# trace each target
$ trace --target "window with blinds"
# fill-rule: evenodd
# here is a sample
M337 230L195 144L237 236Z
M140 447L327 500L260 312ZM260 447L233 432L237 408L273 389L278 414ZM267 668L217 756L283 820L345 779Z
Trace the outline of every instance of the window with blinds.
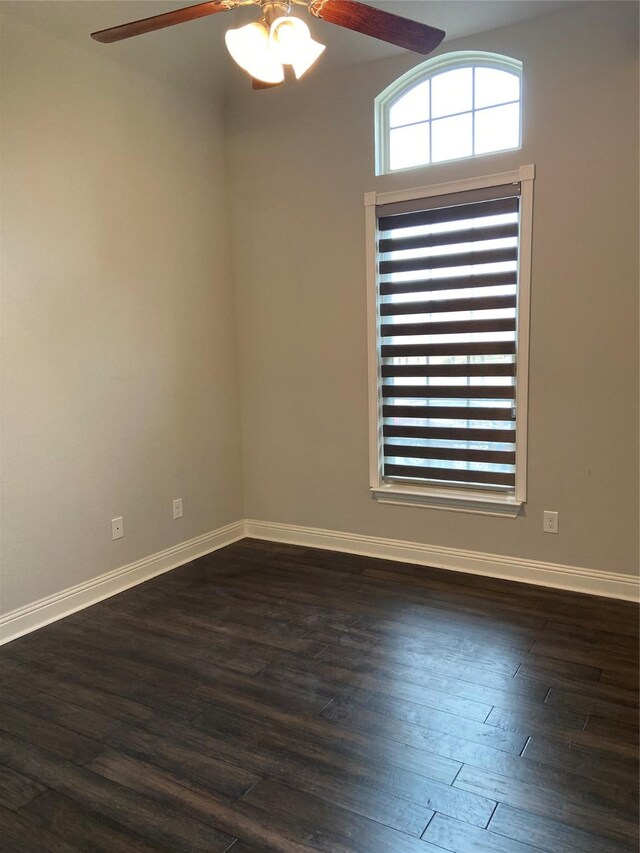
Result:
M375 205L376 266L377 422L379 484L500 493L506 497L516 495L518 426L519 285L521 218L521 182L517 180L507 184Z

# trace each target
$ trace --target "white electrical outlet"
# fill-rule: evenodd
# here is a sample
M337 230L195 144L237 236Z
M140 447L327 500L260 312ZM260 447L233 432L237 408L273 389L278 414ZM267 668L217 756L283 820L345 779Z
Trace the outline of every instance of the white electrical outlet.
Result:
M182 497L177 499L173 500L173 520L183 517L183 506Z
M547 533L551 533L558 534L558 519L559 513L555 511L543 511L543 531Z
M111 520L112 538L114 540L118 539L123 538L124 534L123 519L122 517L118 517Z

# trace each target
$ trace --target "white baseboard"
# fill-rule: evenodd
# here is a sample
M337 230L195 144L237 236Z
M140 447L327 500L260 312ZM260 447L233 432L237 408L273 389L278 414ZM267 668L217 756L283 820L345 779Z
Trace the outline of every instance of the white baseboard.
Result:
M0 645L116 594L156 576L239 540L245 536L245 525L242 520L215 530L89 580L0 616Z
M236 522L109 572L0 616L0 645L121 592L129 588L246 537L355 554L434 567L583 593L631 601L638 601L638 579L631 575L452 548L314 528L248 519Z
M428 566L554 588L631 601L638 601L639 579L631 575L570 566L520 558L356 534L247 519L245 523L245 532L248 537L349 553Z

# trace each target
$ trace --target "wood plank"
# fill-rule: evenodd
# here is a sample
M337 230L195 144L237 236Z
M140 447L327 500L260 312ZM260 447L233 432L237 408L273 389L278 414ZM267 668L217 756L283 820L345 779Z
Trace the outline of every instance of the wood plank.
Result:
M253 565L240 575L222 579L219 585L234 588L244 588L247 583L252 583L267 570L271 585L273 581L300 585L304 584L305 588L312 592L315 588L327 586L337 595L353 580L358 579L360 573L344 572L330 557L327 551L323 556L316 560L303 561L278 558L272 558L257 566Z
M538 635L534 630L507 626L488 626L485 620L462 616L452 619L447 615L440 616L432 610L428 618L404 612L399 619L382 619L364 615L358 622L358 627L389 637L403 636L428 642L435 639L442 641L450 636L467 641L471 639L495 648L514 649L524 652L528 651ZM402 574L397 579L402 582Z
M111 626L106 625L102 628L94 628L90 633L92 645L111 653L125 651L131 660L142 660L152 665L194 677L204 677L209 666L226 665L233 669L239 656L244 654L251 674L261 667L248 658L261 661L261 653L269 654L269 648L250 643L232 642L222 637L203 645L198 642L196 633L191 632L191 641L173 636L173 630L169 628L165 635L151 630L145 631L119 624L116 632ZM66 624L62 622L59 632L71 640L88 635L87 626ZM320 646L316 644L308 647L310 652L316 652Z
M439 848L456 853L535 853L541 848L532 846L526 843L504 837L489 830L476 827L462 821L455 820L444 815L437 814L426 829L423 839L432 843Z
M547 621L540 635L540 639L564 643L568 641L576 647L592 648L595 642L598 648L608 647L615 653L619 649L624 649L633 653L637 653L638 641L638 626L634 623L638 620L634 618L633 623L635 629L633 635L626 635L618 631L620 624L608 626L609 630L597 630L591 629L587 634L582 626L574 624L570 621L564 621L551 619ZM622 620L623 627L628 620Z
M230 835L241 837L264 848L282 853L310 853L319 849L316 845L321 836L314 827L307 824L301 816L299 820L281 820L278 815L267 814L245 802L233 803L191 785L189 781L149 764L129 758L118 753L108 753L96 760L94 769L112 781L140 794L151 796L164 806L177 807L192 818L216 828L221 827ZM335 849L351 853L349 848L343 847Z
M617 720L637 727L639 713L634 692L611 687L606 699L593 695L593 691L587 687L570 689L565 688L551 687L545 699L545 704L563 713L583 713L589 715L594 715L611 720Z
M603 667L599 680L603 683L620 687L638 692L639 682L640 678L638 672L628 668L622 670Z
M291 606L316 609L343 610L359 616L367 614L378 616L389 615L389 600L385 605L380 596L363 595L359 600L355 595L345 598L344 593L328 585L320 591L303 588L299 581L296 587L295 575L287 581L275 576L273 571L269 569L269 584L265 587L268 593L263 593L257 576L252 578L248 575L234 579L215 591L218 596L223 597L230 592L235 597L241 591L260 601L271 601L286 602ZM405 599L394 603L394 607L400 612ZM406 603L410 603L415 599L409 598Z
M301 667L307 666L306 672L296 672L296 660L289 659L286 664L268 665L259 678L267 678L278 671L293 684L306 684L308 690L314 689L323 691L323 695L337 696L342 692L356 700L366 696L371 703L378 702L384 705L407 702L462 717L478 722L483 722L492 709L493 705L486 701L478 701L446 692L428 684L420 685L405 684L403 689L398 687L398 681L369 678L341 669L345 689L341 689L339 684L332 687L329 683L313 677L314 668L319 672L323 665L316 661L303 661ZM420 699L417 703L397 695L403 691L405 695ZM357 686L358 681L371 687L370 691ZM340 668L325 666L324 671L334 671Z
M335 728L330 721L322 719L308 720L294 728L285 721L240 712L236 713L216 707L196 721L196 725L208 733L220 736L235 736L246 744L255 740L255 732L259 730L265 745L277 750L282 750L308 760L316 757L327 765L355 775L362 782L419 803L423 802L422 798L413 794L432 782L449 785L460 768L460 763L386 738L342 729L339 741L335 736ZM392 779L398 790L390 786Z
M44 786L33 780L7 767L0 765L0 804L7 808L16 810L40 795L46 790Z
M249 695L265 704L312 713L319 711L327 702L326 698L310 695L278 683L267 684L211 663L188 661L184 669L176 667L166 671L164 658L147 657L146 653L131 647L129 641L121 636L116 639L96 640L92 636L81 650L71 649L65 662L68 668L70 659L73 664L67 671L81 675L87 665L100 660L100 677L105 686L145 703L162 712L167 712L186 719L192 719L206 709L207 703L221 701L229 694ZM52 666L59 666L57 656L53 655ZM194 670L203 669L203 673L199 678ZM44 655L52 655L48 648Z
M0 731L9 733L21 737L59 756L81 764L91 760L104 749L103 745L63 727L22 710L0 702Z
M582 729L578 718L568 716L564 719L562 715L545 718L531 714L519 715L515 712L494 707L486 722L504 732L553 735L561 740L630 757L637 755L637 741L635 728L618 729L617 724L611 725L603 721L596 723L597 718L589 718L593 723L591 728Z
M351 650L342 648L338 649L329 646L315 656L320 661L340 666L346 664L355 666L359 671L376 666L385 668L387 672L404 671L406 667L421 671L421 683L426 683L430 673L449 678L453 672L458 679L503 690L511 689L517 693L522 686L516 683L513 677L517 666L508 666L504 672L498 672L479 666L475 668L470 660L446 659L437 653L430 654L393 652L393 649L383 650L374 647L369 650L367 655L353 654Z
M56 791L153 842L163 844L176 851L193 851L197 850L223 853L229 846L234 838L188 817L167 804L162 804L111 782L85 768L36 747L21 739L8 734L0 733L0 761Z
M345 670L355 675L367 675L376 680L383 680L387 683L405 682L419 687L427 686L444 693L448 693L488 704L497 704L497 699L520 701L522 697L530 698L542 702L548 691L548 686L539 682L487 674L483 681L482 677L472 675L473 680L468 680L469 672L461 673L457 668L450 666L440 666L436 663L429 662L426 669L419 665L423 661L417 660L418 666L403 664L370 654L364 655L353 655L347 650L337 651L328 647L314 659L319 671L326 672L340 670ZM290 658L285 658L284 665L289 665Z
M209 704L227 704L232 701L231 694L233 694L233 704L244 699L259 703L264 708L280 709L287 712L296 711L302 714L315 714L320 712L330 700L322 689L313 689L307 686L304 690L285 680L281 681L222 672L214 684L212 680L199 686L197 696Z
M266 779L254 787L243 799L243 803L248 803L265 813L271 819L275 816L287 825L296 823L303 814L305 823L310 823L315 829L313 841L317 849L332 853L337 849L353 850L359 853L399 853L426 853L424 844L418 839L384 826L376 822L353 814L344 809L270 779Z
M530 652L522 658L522 667L526 666L537 673L539 677L546 678L555 675L586 681L597 681L600 676L601 666L586 664L581 664Z
M276 663L267 665L257 678L286 680L303 690L322 690L327 695L337 698L348 698L356 690L398 699L433 708L435 700L440 705L440 709L455 713L454 700L458 697L476 702L487 708L487 714L493 705L507 706L526 704L525 694L516 695L453 678L429 673L427 683L422 670L398 668L397 672L376 668L376 675L357 671L347 666L338 666L321 661L287 657ZM548 693L548 687L535 684L529 694L533 703L541 702ZM443 693L449 696L448 700L442 700ZM405 680L404 675L413 680Z
M374 703L377 708L383 708L388 712L381 714L351 702L343 700L335 700L322 713L323 717L345 725L359 718L363 726L375 726L389 733L393 732L399 719L432 731L450 735L482 745L519 755L526 742L526 736L504 730L496 726L468 720L462 717L399 701L384 705L380 700Z
M440 733L410 728L408 732L403 723L394 723L394 737L414 743L417 735L421 735L420 745L425 749L438 755L442 755L487 771L532 784L576 791L585 796L592 796L602 803L610 803L612 808L623 804L632 813L636 807L633 773L625 776L620 772L603 775L576 772L563 767L555 768L530 758L524 758L490 747ZM366 716L360 724L362 731L376 732L376 720Z
M121 723L117 721L103 713L78 706L73 702L62 700L44 693L32 693L29 697L25 697L12 690L3 690L4 698L7 704L77 733L84 735L89 738L99 740ZM2 714L0 709L0 720Z
M240 643L243 648L247 642L292 652L307 652L313 654L318 650L312 639L302 637L305 632L294 626L285 625L265 618L260 626L252 625L247 621L239 622L221 618L219 612L213 619L192 612L166 623L166 614L113 615L111 618L120 631L121 626L163 639L171 637L192 643L196 637L199 649L220 647L227 648L230 641Z
M567 850L576 853L636 853L638 847L633 843L626 843L619 840L615 841L599 835L586 832L558 821L532 814L500 803L497 808L489 824L489 829L498 834L505 836L509 843L529 842L537 849L545 850L549 853L562 853Z
M445 661L453 659L464 663L475 659L479 667L513 676L521 662L521 654L517 648L501 647L496 643L484 640L480 642L450 634L431 635L421 638L413 636L404 636L400 633L394 636L392 651L395 656L399 653L420 656L427 662L434 654ZM374 654L391 654L388 645L388 638L373 631L365 631L358 625L341 631L321 630L310 632L308 637L320 643L370 651Z
M181 671L172 671L154 666L150 660L127 658L124 653L127 649L122 644L122 654L107 652L94 643L94 637L88 633L80 648L76 641L49 640L42 647L26 649L11 645L10 654L24 664L32 660L44 667L48 667L56 675L85 686L90 686L148 707L152 711L161 711L190 719L203 711L207 703L193 697L191 690L187 688L188 681ZM149 681L155 675L158 680L157 685ZM131 650L131 655L136 656L137 651Z
M441 766L450 767L459 766L440 757L389 741L387 746L381 739L373 737L369 739L357 735L361 747L356 754L368 761L368 774L361 776L361 780L367 784L387 786L392 779L394 787L391 793L426 806L433 810L461 817L478 825L486 825L495 804L487 798L469 799L452 796L454 790L449 784L437 780L436 776ZM325 744L336 740L329 722L322 720L312 720L306 722L319 724L305 729L304 733L284 727L260 727L261 737L273 744L278 744L310 759L314 754L358 774L359 761L352 762L347 756L341 761L335 748L324 753L321 748L323 733ZM227 716L211 710L197 724L204 726L206 731L215 730L218 725L221 731L228 734L232 731L233 721ZM252 721L236 717L235 730L250 736L255 727ZM411 762L413 770L398 767L402 762L405 766ZM354 734L342 731L355 741ZM319 743L314 742L313 731L319 739ZM374 763L377 759L380 765L377 772ZM306 743L298 743L304 737Z
M157 736L150 732L128 726L122 726L105 740L108 745L120 752L185 776L200 787L223 794L232 799L238 799L260 780L260 776L249 770L205 753L184 747L173 739Z
M287 732L289 738L297 737L299 741L315 738L330 744L336 743L335 736L335 727L329 720L322 717L302 717L284 710L266 706L251 697L230 696L225 700L226 708L218 706L210 708L196 720L197 725L207 727L215 724L216 715L220 713L234 712L246 719L254 719L264 730L269 726L275 730L280 729ZM391 762L408 769L424 765L426 758L420 751L407 747L403 748L386 737L367 736L345 730L339 742L340 749L348 751L363 758L376 760L376 755L388 755ZM442 759L436 760L435 756L431 756L429 765L433 778L443 781L450 781L449 777L453 778L459 769L459 763ZM486 734L495 733L498 739L502 736L489 726ZM510 736L506 735L504 740L509 740Z
M153 853L167 850L166 846L150 842L131 830L67 797L49 791L22 810L22 814L35 824L73 844L76 849L88 853Z
M158 718L148 724L158 736L148 745L142 733L123 728L109 740L118 750L169 768L173 749L180 749L190 756L206 755L238 761L257 774L270 776L286 783L294 779L298 788L337 805L342 805L357 814L373 819L411 835L419 836L433 812L429 809L394 794L394 784L400 785L407 777L389 769L376 773L376 766L368 766L355 761L343 762L331 756L327 761L316 748L310 756L273 745L266 737L261 739L261 750L255 749L251 738L239 735L228 725L220 735ZM195 778L205 785L207 777L201 773ZM199 766L198 758L193 758L195 769Z
M8 809L0 804L0 837L3 853L77 853L78 848L46 831L23 815Z
M616 743L627 744L637 748L639 739L639 733L638 726L636 721L624 721L617 719L608 718L598 715L589 715L585 728L585 736L598 735L609 741Z
M459 623L463 620L469 620L478 623L484 621L485 626L489 610L495 617L494 622L500 630L540 630L546 622L544 614L532 614L523 609L492 606L489 601L470 599L465 594L458 597L452 596L442 599L432 593L428 598L418 602L414 601L408 602L401 612L414 618L429 620L434 617L441 619L448 618L453 622Z
M467 585L468 591L494 604L517 608L537 614L547 622L552 620L569 622L586 630L611 630L612 624L619 622L624 631L633 625L637 629L637 605L632 603L597 597L585 594L546 588L538 585L524 585L516 582L476 575L471 575Z
M525 684L531 687L545 687L548 695L549 688L556 688L572 692L576 692L596 698L616 700L618 696L630 698L632 703L638 692L627 688L603 683L601 679L596 681L591 678L582 678L547 670L542 670L523 663L514 677L514 681L521 685Z
M59 663L56 656L46 652L42 660L51 660L51 667L62 667L70 677L87 678L86 669L91 661L99 660L100 668L97 678L107 689L129 695L163 713L169 712L176 716L191 719L204 711L208 702L215 700L220 689L226 688L229 692L248 693L265 704L285 704L289 707L313 712L324 705L326 701L319 702L317 697L292 690L281 684L267 684L217 664L203 665L203 676L197 677L189 667L185 671L180 667L167 669L156 660L140 656L123 641L117 641L117 652L92 644L89 639L82 650L69 648L67 665Z
M522 756L552 767L556 767L586 778L590 778L624 786L634 795L638 778L638 756L627 756L592 746L585 747L568 741L546 736L534 736L528 741Z
M259 847L245 842L238 839L232 845L226 853L265 853L265 848L261 846Z
M69 680L42 667L33 660L27 665L3 655L0 659L0 675L5 685L18 683L21 688L26 686L30 689L93 711L97 711L122 722L136 723L150 717L153 712L149 707L106 691Z
M342 647L359 651L369 651L378 643L379 639L366 633L356 626L348 629L339 629L339 630L323 628L310 630L308 634L309 638L323 645L329 644L338 647Z
M542 704L537 706L528 706L519 712L499 707L493 707L486 720L487 725L494 726L508 731L519 732L529 735L536 733L549 734L566 734L570 738L574 732L583 730L587 720L587 714L579 715L558 711L546 705Z
M588 832L601 834L608 838L629 842L635 838L637 833L637 824L627 808L611 809L600 805L595 797L587 797L571 789L565 789L561 798L557 790L542 788L538 785L515 780L465 765L454 782L454 786L479 795L492 798L501 803L545 817L563 821L570 825Z
M562 768L549 767L541 762L508 753L501 750L425 729L421 727L389 719L365 709L359 709L346 724L372 734L381 732L402 742L417 746L435 754L445 756L471 766L527 783L535 784L556 790L561 797L566 789L576 791L582 795L596 797L602 803L610 803L612 807L623 805L632 811L636 806L634 791L628 780L621 777L605 778L579 774Z
M359 702L376 711L420 724L423 719L430 721L437 715L433 712L448 714L478 723L483 723L492 710L492 706L487 702L477 702L471 699L464 699L432 688L426 683L420 692L420 702L415 702L395 696L391 697L376 690L352 690L351 697L354 702Z
M531 649L531 653L534 657L541 656L544 660L551 659L591 667L595 664L608 667L606 668L624 673L630 670L634 670L637 657L636 651L625 648L617 648L611 644L605 644L592 645L589 649L581 647L574 643L558 643L537 639Z

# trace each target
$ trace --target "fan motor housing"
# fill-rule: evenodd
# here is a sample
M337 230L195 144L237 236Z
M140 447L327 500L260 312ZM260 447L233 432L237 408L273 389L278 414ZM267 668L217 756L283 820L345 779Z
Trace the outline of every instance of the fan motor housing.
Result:
M291 5L287 0L260 0L260 6L263 12L264 17L269 27L277 18L286 16L290 13Z

